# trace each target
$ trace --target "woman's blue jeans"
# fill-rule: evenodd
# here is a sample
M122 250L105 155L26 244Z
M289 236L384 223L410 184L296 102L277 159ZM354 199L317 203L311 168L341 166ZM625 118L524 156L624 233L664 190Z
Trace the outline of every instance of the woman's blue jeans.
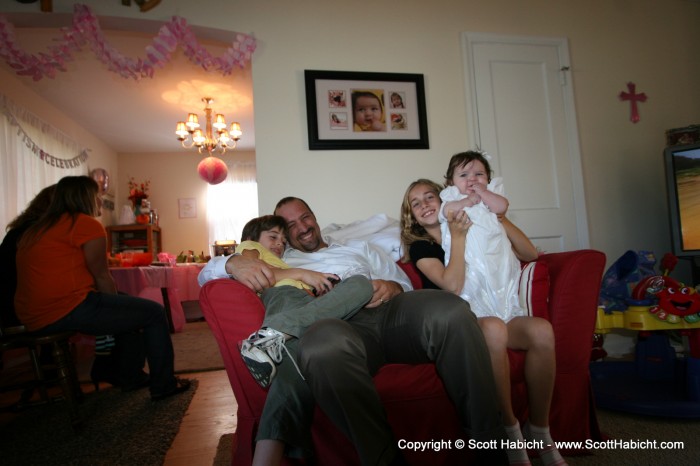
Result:
M145 351L149 369L151 394L162 394L173 390L177 384L174 374L174 353L164 309L158 302L125 295L114 295L97 292L90 292L84 301L63 318L41 329L36 333L47 333L70 330L90 335L114 335L119 359L121 381L124 387L137 385L143 378L143 355Z

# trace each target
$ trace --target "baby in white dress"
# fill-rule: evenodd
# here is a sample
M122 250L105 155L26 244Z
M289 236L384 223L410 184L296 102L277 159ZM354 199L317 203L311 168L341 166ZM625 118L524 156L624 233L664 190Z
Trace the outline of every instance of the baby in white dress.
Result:
M460 294L470 305L477 317L496 316L507 322L514 317L526 314L519 304L518 288L521 268L506 233L497 216L507 211L508 201L503 195L502 178L489 179L488 163L481 153L472 151L459 154L451 161L446 180L447 187L439 194L443 202L440 212L442 247L445 252L445 264L449 264L451 239L446 217L447 211L465 210L473 224L468 231L464 259L466 263L465 284Z

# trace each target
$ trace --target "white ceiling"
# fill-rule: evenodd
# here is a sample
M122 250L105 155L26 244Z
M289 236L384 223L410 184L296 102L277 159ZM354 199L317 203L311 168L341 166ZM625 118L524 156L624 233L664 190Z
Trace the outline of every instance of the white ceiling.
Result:
M182 150L174 133L176 122L184 119L190 111L200 116L200 123L204 122L202 97L212 97L214 113L224 113L228 124L236 120L242 125L243 135L238 144L239 149L254 150L253 104L251 66L238 70L226 77L216 72L208 72L190 62L179 47L168 64L154 72L154 78L144 78L139 81L122 77L110 71L95 56L88 46L67 63L67 71L58 73L56 77L34 81L29 77L19 77L27 86L119 153L169 152ZM15 35L20 46L33 53L44 52L53 39L60 38L59 28L71 25L72 15L6 14L6 19L15 26ZM145 56L145 46L150 44L162 23L134 19L98 18L107 40L124 55L134 58ZM191 27L198 39L213 56L221 56L236 36L234 32ZM0 65L9 70L9 66L2 60Z

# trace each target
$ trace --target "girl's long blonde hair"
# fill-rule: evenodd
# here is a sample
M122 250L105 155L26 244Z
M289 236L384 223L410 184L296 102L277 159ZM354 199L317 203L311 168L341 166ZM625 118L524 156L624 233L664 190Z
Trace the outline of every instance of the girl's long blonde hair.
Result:
M408 187L404 195L401 207L400 218L400 234L403 252L401 259L402 262L409 262L410 258L409 253L410 245L419 240L434 241L425 228L418 223L413 215L410 203L409 194L417 185L424 185L430 188L438 196L443 187L437 183L431 180L421 178L411 183Z

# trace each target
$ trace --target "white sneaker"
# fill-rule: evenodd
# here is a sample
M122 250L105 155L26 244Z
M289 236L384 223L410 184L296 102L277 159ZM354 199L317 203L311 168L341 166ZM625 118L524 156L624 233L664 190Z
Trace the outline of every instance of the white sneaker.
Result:
M248 339L241 342L240 347L241 355L248 369L258 384L267 389L276 374L276 365L281 363L283 358L283 350L290 354L284 344L285 340L285 334L270 328L264 327L250 335ZM301 377L301 373L295 361L289 356Z
M266 352L257 347L253 346L246 340L241 342L241 356L247 368L257 383L263 388L267 388L276 373L275 363L270 359Z

